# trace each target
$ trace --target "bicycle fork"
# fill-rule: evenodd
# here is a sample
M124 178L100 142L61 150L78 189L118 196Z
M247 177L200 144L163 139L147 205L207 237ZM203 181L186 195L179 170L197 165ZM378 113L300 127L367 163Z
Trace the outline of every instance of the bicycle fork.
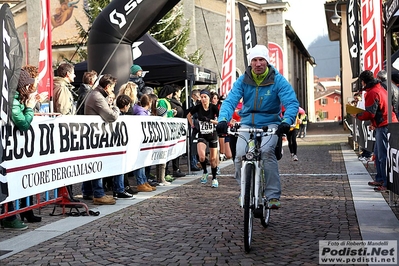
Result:
M254 173L255 180L254 185L255 189L254 194L254 209L258 208L259 191L261 179L260 178L261 174L261 170L260 161L242 161L243 164L241 168L241 181L240 202L240 206L244 208L244 196L245 192L246 180L245 170L247 165L252 163L255 167L255 175Z

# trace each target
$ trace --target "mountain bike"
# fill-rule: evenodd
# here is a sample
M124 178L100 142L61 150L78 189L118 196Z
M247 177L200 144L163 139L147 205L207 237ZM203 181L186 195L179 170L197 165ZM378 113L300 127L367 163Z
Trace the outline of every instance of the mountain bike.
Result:
M240 204L244 211L244 246L247 253L250 251L253 231L253 218L260 218L262 226L266 228L269 224L271 214L267 198L264 193L265 189L265 180L264 173L262 168L261 149L262 138L266 136L270 136L276 133L276 129L268 129L266 126L260 129L254 128L246 128L234 127L228 129L228 134L244 139L247 142L246 153L242 158L241 177L241 187ZM239 132L244 132L249 133L249 138L247 139Z

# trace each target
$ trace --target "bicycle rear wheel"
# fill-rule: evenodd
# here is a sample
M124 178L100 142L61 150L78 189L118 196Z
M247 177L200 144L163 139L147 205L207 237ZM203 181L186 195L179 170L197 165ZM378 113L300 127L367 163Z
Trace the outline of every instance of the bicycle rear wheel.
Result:
M245 250L248 254L251 248L251 244L253 228L253 221L254 215L253 211L254 207L254 189L255 183L254 185L255 166L252 164L247 164L245 170L245 178L246 182L245 184L244 207L244 244Z

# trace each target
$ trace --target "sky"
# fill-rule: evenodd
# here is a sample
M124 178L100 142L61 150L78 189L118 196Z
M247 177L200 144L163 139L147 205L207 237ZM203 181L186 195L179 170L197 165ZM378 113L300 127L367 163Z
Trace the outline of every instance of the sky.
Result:
M290 4L290 6L286 15L286 19L291 21L291 25L296 33L300 38L305 47L308 48L311 43L315 39L320 36L327 35L327 27L325 15L324 6L326 0L284 0ZM264 3L268 0L250 0L253 2L260 3Z
M326 0L288 0L290 7L287 13L286 19L291 20L291 25L296 33L300 38L305 47L309 48L307 47L318 37L328 34L324 6Z

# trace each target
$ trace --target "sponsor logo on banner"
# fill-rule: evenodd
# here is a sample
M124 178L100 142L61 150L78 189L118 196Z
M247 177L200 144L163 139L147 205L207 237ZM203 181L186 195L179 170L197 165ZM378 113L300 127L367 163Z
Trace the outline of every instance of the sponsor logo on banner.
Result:
M128 16L134 9L138 7L138 5L143 1L141 0L131 0L122 8L124 9L124 13L117 12L116 9L112 10L110 14L109 15L110 22L113 24L118 25L119 28L121 28L125 26L127 21L126 20L126 16Z

